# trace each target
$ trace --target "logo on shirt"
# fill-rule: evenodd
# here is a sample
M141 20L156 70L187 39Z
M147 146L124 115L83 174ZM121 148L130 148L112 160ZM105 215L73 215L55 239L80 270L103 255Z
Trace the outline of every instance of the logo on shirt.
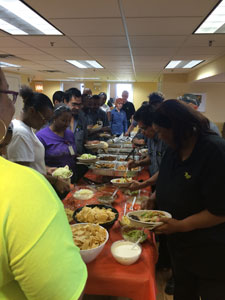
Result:
M191 175L190 174L189 175L187 171L186 173L185 171L184 176L186 179L191 179Z

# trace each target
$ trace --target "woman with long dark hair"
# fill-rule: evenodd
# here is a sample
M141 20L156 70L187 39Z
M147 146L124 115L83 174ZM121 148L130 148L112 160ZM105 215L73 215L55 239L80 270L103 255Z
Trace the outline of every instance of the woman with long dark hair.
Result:
M164 156L160 167L156 189L156 201L159 209L172 213L172 219L161 219L165 223L156 229L156 233L168 234L168 243L171 256L175 281L174 300L197 300L201 296L201 300L220 300L224 298L225 271L225 261L224 257L225 247L225 141L209 129L209 121L203 115L177 100L166 100L158 109L155 114L154 127L160 139L167 143L169 147Z

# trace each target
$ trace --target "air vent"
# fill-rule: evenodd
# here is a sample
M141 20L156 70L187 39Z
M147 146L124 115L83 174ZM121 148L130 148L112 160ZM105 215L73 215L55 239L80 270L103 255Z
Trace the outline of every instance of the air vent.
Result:
M39 70L39 72L52 73L65 73L59 70Z

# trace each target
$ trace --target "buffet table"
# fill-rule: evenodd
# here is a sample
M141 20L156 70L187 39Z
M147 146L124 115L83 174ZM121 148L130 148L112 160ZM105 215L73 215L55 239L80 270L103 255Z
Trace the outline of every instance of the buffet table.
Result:
M155 271L155 266L157 259L157 252L154 238L154 234L149 234L148 240L142 244L142 253L140 259L135 264L128 266L122 265L115 261L111 254L110 248L113 242L122 239L120 226L118 220L109 231L109 239L100 255L91 263L87 264L88 272L88 278L85 290L85 294L104 295L118 296L127 297L134 300L156 300L156 294ZM119 220L123 213L124 202L122 193L119 190L118 197L113 205L118 211L120 215ZM143 170L138 179L146 179L147 175L148 174ZM100 179L98 178L90 172L85 176L96 180Z

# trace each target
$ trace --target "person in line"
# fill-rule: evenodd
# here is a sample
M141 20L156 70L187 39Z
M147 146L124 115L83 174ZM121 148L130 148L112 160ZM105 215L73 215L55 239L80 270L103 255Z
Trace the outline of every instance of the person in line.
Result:
M115 103L116 107L111 111L111 121L110 125L112 134L118 136L119 136L127 131L127 122L126 113L122 110L123 104L123 100L122 98L118 98Z
M87 129L87 121L84 113L82 109L86 96L85 94L81 96L81 95L80 91L76 88L69 88L65 93L65 98L64 103L70 108L72 112L72 116L71 121L69 127L70 129L73 133L75 137L75 141L77 152L77 154L82 155L85 151L84 143L85 144L86 143L88 134Z
M92 90L89 88L84 88L83 93L83 94L87 95L92 96Z
M149 166L149 172L151 177L158 172L163 157L166 151L167 147L165 143L160 139L159 139L157 134L153 127L153 122L154 118L155 110L151 105L145 105L140 107L137 111L134 116L134 120L137 122L139 127L144 135L147 139L148 152L148 156L140 161L132 161L132 160L128 162L128 168L134 168L140 166ZM147 187L149 184L147 179L146 181L139 183L141 182L136 181L131 185L131 189L136 190ZM155 187L152 187L153 192L154 191Z
M57 91L53 94L52 98L54 106L54 107L59 104L62 104L64 102L65 94L63 91Z
M128 99L129 95L128 91L124 91L122 92L123 106L123 110L125 111L127 118L127 125L128 127L131 125L131 121L133 114L134 116L135 110L133 103L129 102Z
M149 94L148 99L149 99L148 103L156 110L164 100L164 95L160 92L151 92L153 93ZM137 125L137 122L134 120L132 120L131 125L130 125L126 134L126 136L129 136L130 134L134 129ZM141 104L143 105L143 104L145 101Z
M133 131L136 126L137 128L138 122L135 121L133 117L132 120L131 124L128 129L126 133L125 132L125 136L130 136L131 132ZM146 105L148 105L148 101L143 101L141 106ZM139 139L138 135L137 138L138 139ZM136 137L135 135L134 139Z
M39 140L32 129L38 130L48 123L52 117L53 113L53 106L51 100L45 95L41 93L37 93L32 91L29 87L23 86L20 92L21 97L23 98L24 104L22 116L21 120L14 119L12 122L13 126L13 136L11 142L7 148L7 155L8 159L19 164L31 167L46 176L46 177L56 190L58 192L62 194L66 192L69 192L70 188L68 184L61 180L54 177L50 174L46 174L47 171L51 172L51 170L46 170L45 162L44 160L45 150L43 144Z
M149 104L156 110L165 99L164 95L162 94L164 93L158 92L151 92L153 93L149 94L148 99L149 97Z
M72 116L69 128L73 132L75 139L76 150L78 155L82 155L82 154L87 152L84 145L86 144L88 138L87 121L84 111L82 110L83 106L86 101L87 100L85 99L90 97L86 94L81 95L80 91L76 88L71 88L65 92L65 104L70 108L72 112ZM85 174L88 170L88 166L76 164L75 177L74 179L73 177L74 182L78 182Z
M116 99L111 97L108 101L107 104L110 108L111 109L113 109L115 105L114 106L115 100Z
M75 173L75 166L76 150L75 139L74 135L70 129L68 129L72 117L72 113L69 107L64 104L63 105L59 105L55 107L53 117L51 121L51 125L42 129L36 133L37 136L43 145L45 149L45 164L49 167L56 167L54 168L69 166L69 168L73 173L71 180L72 183L74 183Z
M1 182L0 189L0 212L1 216L0 221L0 247L1 251L0 262L1 267L0 288L0 299L28 299L32 300L39 299L63 300L80 299L83 290L87 279L87 269L80 255L79 250L74 244L72 237L71 230L62 204L52 187L40 173L34 170L12 162L0 157ZM15 109L13 103L8 96L8 86L3 73L0 68L0 125L0 140L4 140L9 124L13 116Z
M203 300L220 300L224 298L225 270L224 254L225 250L225 182L224 176L225 164L225 141L214 132L210 130L209 121L200 113L178 100L167 100L157 109L153 126L160 138L169 146L163 158L157 179L156 194L156 202L159 209L171 213L172 219L162 218L163 224L154 231L159 234L167 234L175 281L175 288L174 299L179 300Z
M101 109L105 112L106 112L109 122L110 122L111 118L111 111L110 107L106 104L107 96L107 94L103 92L102 92L99 94L100 98L100 109Z

